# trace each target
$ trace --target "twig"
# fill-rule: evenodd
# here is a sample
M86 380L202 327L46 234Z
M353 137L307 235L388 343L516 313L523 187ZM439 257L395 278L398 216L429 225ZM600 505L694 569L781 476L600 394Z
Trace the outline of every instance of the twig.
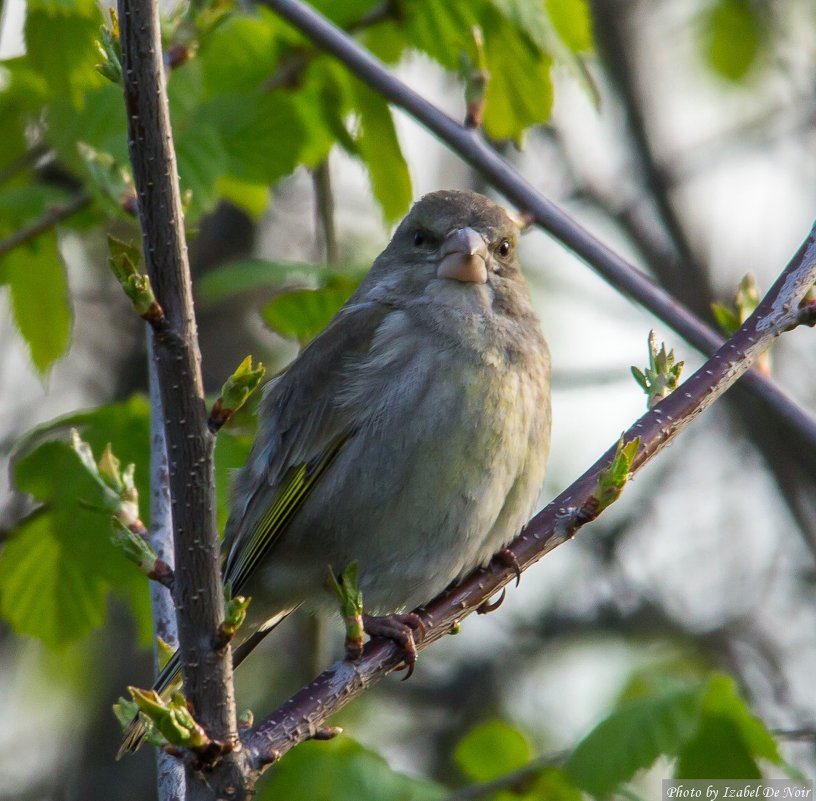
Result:
M532 760L526 765L494 780L466 786L454 791L447 796L443 801L470 801L492 795L497 792L504 789L513 789L523 787L529 779L539 773L542 769L559 765L563 763L570 752L564 751L544 755Z
M798 305L816 279L816 226L804 244L747 322L688 380L636 422L621 438L628 443L639 436L640 444L630 469L636 472L743 375L778 336L797 323ZM257 770L282 756L297 743L309 737L336 711L400 665L404 654L391 642L373 641L367 644L359 661L336 663L245 736L245 745ZM616 451L614 447L535 517L507 549L524 570L575 534L582 525L597 516L599 479ZM417 646L420 651L458 626L462 619L478 609L480 605L516 577L516 570L507 558L497 555L486 568L475 571L458 585L418 611L425 625L425 636Z
M34 145L11 162L0 171L0 184L4 183L14 177L19 173L35 165L37 161L48 153L48 149L42 142Z
M87 191L81 191L66 203L49 208L41 217L11 234L0 242L0 259L14 249L30 241L91 204L92 196Z
M356 75L394 104L402 108L447 144L451 149L483 175L490 183L537 223L580 257L613 286L648 309L703 353L711 353L721 346L723 338L631 264L605 245L564 212L541 195L510 165L482 140L477 133L468 130L420 96L391 74L383 64L325 18L298 0L266 0L268 5L316 43L339 59ZM797 429L799 438L807 447L816 448L816 418L793 402L774 383L751 370L743 380L773 414Z
M339 261L339 256L334 215L334 200L332 188L328 156L314 169L312 174L316 209L316 221L323 238L325 262L329 265L336 265Z
M180 652L185 690L198 718L212 739L223 744L220 763L211 771L206 785L191 769L187 774L188 799L247 797L241 753L233 750L237 735L230 648L215 651L211 644L224 618L223 593L220 578L214 494L213 439L207 429L205 405L177 169L173 147L163 67L158 3L153 0L118 0L129 152L137 194L145 260L150 280L173 336L155 335L155 358L169 462L169 487L172 500L175 553L175 603L182 612L178 615Z

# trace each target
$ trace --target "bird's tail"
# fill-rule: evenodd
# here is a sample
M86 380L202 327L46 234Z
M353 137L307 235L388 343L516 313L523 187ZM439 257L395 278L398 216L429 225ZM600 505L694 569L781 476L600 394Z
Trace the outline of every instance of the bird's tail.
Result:
M293 607L280 613L269 620L240 644L233 652L233 668L237 668L255 647L297 607ZM124 754L138 750L147 735L147 722L144 716L139 712L125 727L122 741L116 755L117 760L121 759ZM162 670L154 683L153 689L164 698L168 697L173 690L181 685L181 665L178 651L176 651Z

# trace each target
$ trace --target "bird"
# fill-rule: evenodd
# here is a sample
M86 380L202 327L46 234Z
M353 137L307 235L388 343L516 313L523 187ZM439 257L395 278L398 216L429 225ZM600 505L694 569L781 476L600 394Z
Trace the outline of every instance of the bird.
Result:
M234 661L237 665L262 637L298 606L317 613L338 608L326 576L357 561L368 635L392 637L410 652L417 622L410 613L499 552L518 534L537 507L551 443L550 354L518 260L518 220L489 198L471 191L443 190L429 193L415 203L352 296L317 337L304 348L285 371L268 382L258 413L258 430L245 466L236 475L222 549L222 571L227 597L250 596L247 618L236 635ZM165 693L181 673L177 655L161 673L154 688ZM144 736L137 720L129 726L121 751L134 749Z

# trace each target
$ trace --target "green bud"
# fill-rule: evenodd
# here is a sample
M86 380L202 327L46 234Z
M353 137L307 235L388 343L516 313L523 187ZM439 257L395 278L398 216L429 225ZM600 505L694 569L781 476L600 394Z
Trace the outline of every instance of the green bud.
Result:
M154 690L144 690L133 687L127 687L139 709L152 723L169 744L181 747L196 749L205 747L210 741L205 731L195 720L187 708L186 701L181 693L175 692L169 702L164 701Z
M624 444L623 434L618 443L614 457L610 465L602 470L599 476L597 488L594 494L598 504L597 513L601 512L615 501L620 495L631 474L631 468L640 444L640 438L638 437Z
M96 48L102 59L102 63L96 65L96 70L113 83L123 84L122 57L119 35L118 17L114 8L110 8L111 26L103 25L100 30L100 39L96 41Z
M683 361L675 362L675 355L673 349L667 352L665 343L661 343L658 349L655 332L651 330L648 337L649 365L642 371L634 366L630 367L632 374L638 384L647 395L649 409L673 391L678 386L684 363Z
M345 624L346 653L353 658L357 658L362 652L364 636L363 615L363 601L361 592L358 585L358 561L354 561L345 568L338 581L330 565L328 569L328 582L339 600L341 613Z

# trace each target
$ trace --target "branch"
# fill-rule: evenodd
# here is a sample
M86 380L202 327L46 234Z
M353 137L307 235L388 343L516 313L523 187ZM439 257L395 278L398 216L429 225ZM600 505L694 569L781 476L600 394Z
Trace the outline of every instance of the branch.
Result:
M81 191L66 203L49 208L41 217L11 234L0 242L0 259L14 249L34 239L38 236L89 205L93 199L89 192Z
M582 259L614 287L648 309L703 353L710 354L722 345L723 338L635 267L605 245L564 212L545 198L473 131L469 130L431 104L392 75L383 64L325 18L298 0L265 0L266 4L320 46L340 60L358 77L425 126L464 160L476 169L498 190L534 221ZM816 418L793 402L771 381L752 371L745 376L744 382L776 418L795 428L804 446L816 448Z
M224 620L223 592L220 577L214 495L213 438L208 430L179 187L165 85L158 5L154 0L118 0L129 152L137 195L146 266L159 303L166 316L167 329L156 333L154 356L163 412L172 503L176 570L174 586L179 628L179 648L187 697L210 737L222 745L222 762L213 770L208 787L191 771L187 771L188 797L211 798L213 791L223 798L243 798L246 793L240 753L231 750L237 741L230 648L213 649L214 638Z
M697 371L673 393L637 421L621 438L628 443L639 437L640 444L630 470L635 473L742 376L779 335L799 323L799 304L816 279L816 225L797 254L744 325ZM420 651L456 628L460 622L516 577L518 566L523 570L572 537L582 526L599 515L601 475L611 462L617 448L610 449L590 469L533 518L517 538L485 568L477 571L418 611L425 625L425 635L417 647ZM400 666L404 654L391 642L377 640L368 642L359 661L335 663L243 738L255 770L279 759L296 744L318 732L324 721L369 687Z
M169 488L167 452L163 422L164 418L161 401L156 365L156 350L150 325L146 329L148 340L148 372L150 403L150 426L151 436L150 459L150 525L149 542L158 557L174 569L172 508ZM154 634L174 649L178 648L178 630L172 596L168 589L155 582L150 582L151 608ZM181 762L163 751L157 751L158 796L161 801L185 798L185 783L184 768ZM161 668L157 644L154 654L154 671L157 676Z

